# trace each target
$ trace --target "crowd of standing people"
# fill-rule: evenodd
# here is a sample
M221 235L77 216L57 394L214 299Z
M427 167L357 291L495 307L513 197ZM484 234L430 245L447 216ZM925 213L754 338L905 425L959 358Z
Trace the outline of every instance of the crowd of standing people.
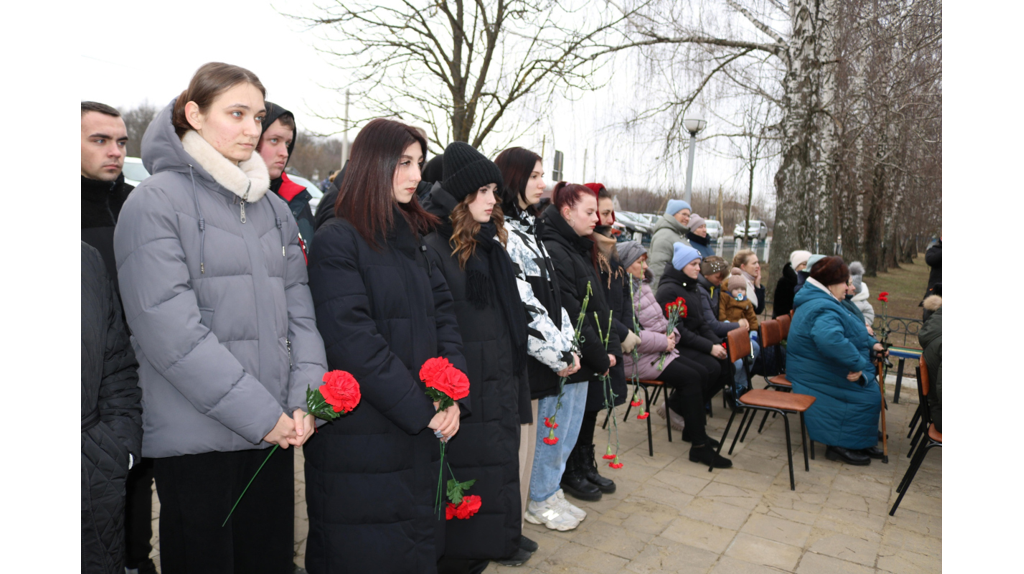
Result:
M591 501L616 490L615 481L599 471L594 435L599 412L625 402L629 378L660 379L672 390L662 415L683 431L691 462L729 468L704 426L712 397L722 391L733 407L750 384L744 367L730 362L723 343L731 329L755 331L766 300L758 257L750 250L738 252L731 265L708 248L706 222L682 200L670 200L649 248L617 237L612 197L602 184L557 182L548 201L541 156L525 148L508 148L491 160L466 143L453 142L426 167L427 143L421 131L392 119L375 119L360 129L350 158L313 214L310 194L285 173L297 130L293 113L266 100L266 90L251 70L210 62L157 114L142 138L142 162L152 175L133 190L121 175L127 131L116 109L94 102L82 102L82 571L151 573L149 496L154 483L162 506L159 519L161 568L166 573L293 572L294 447L303 446L309 529L305 567L310 572L481 572L491 562L520 566L539 546L522 533L523 520L562 532L578 527L588 514L565 497ZM789 348L795 389L812 394L840 379L871 378L871 335L840 304L849 273L843 261L795 251L775 295L779 313L779 290L793 289L792 306L814 310L796 313ZM852 450L873 447L877 395L844 420L807 415L810 434L850 461ZM348 371L359 382L363 399L351 413L327 424L307 413L306 392L332 370ZM439 356L469 377L470 394L442 410L425 394L419 368ZM472 489L484 502L469 520L440 520L434 509L438 478L476 479ZM820 349L822 332L847 338L829 356L828 378L799 347L804 336ZM669 333L664 306L680 299L689 310ZM801 291L795 275L811 264ZM861 404L848 390L836 400ZM447 443L443 469L439 441Z

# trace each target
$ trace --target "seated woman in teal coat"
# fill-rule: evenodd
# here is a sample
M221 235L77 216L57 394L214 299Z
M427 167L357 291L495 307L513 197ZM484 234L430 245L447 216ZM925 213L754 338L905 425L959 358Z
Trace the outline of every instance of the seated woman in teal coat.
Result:
M875 380L876 373L871 357L872 350L882 350L882 346L868 334L863 322L841 305L849 275L848 267L840 257L824 257L812 267L804 289L797 292L794 301L795 309L787 343L787 378L792 382L794 392L816 397L815 404L806 412L806 425L811 440L826 444L826 458L857 465L868 465L871 458L881 458L882 452L877 448L880 401L879 389Z

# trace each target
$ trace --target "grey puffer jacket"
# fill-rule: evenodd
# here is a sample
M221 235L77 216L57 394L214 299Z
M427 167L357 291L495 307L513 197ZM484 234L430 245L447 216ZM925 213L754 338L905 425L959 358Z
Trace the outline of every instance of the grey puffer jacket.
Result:
M656 224L648 252L649 258L649 269L653 275L652 290L656 291L665 267L672 259L674 251L673 244L679 242L689 246L690 242L686 237L688 229L672 216L663 214Z
M132 194L123 206L113 239L124 309L138 362L143 408L143 456L153 458L218 451L234 451L270 447L262 439L275 425L281 414L305 407L305 390L319 386L327 367L324 346L315 323L304 258L297 239L297 226L285 202L268 191L268 170L258 154L235 166L192 130L179 140L171 123L172 101L148 127L142 141L142 161L152 176Z

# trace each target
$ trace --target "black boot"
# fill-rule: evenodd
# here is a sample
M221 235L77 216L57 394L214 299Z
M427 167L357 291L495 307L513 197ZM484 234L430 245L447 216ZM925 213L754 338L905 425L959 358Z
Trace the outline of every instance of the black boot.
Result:
M707 443L699 447L695 446L691 447L689 454L689 460L700 464L717 468L728 468L732 467L732 461L719 455L716 451L716 447L712 447Z
M599 474L595 456L595 445L591 444L589 447L585 447L582 453L582 464L585 478L591 483L595 485L602 493L614 493L616 489L614 481Z
M560 485L563 490L567 493L578 499L586 501L597 501L601 499L602 493L595 485L587 480L585 476L585 470L580 462L580 454L578 449L574 448L569 457L566 464L566 468L563 474Z
M826 457L828 460L841 461L848 464L860 466L869 465L872 459L869 456L859 451L851 450L840 447L827 446L826 451Z

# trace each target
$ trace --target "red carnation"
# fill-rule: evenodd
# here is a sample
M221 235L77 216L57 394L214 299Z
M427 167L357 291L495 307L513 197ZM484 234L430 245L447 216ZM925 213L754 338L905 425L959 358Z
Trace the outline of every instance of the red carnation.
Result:
M542 439L545 444L552 445L556 444L558 440L557 437L551 438L553 437L550 437Z
M474 495L468 495L463 497L462 501L456 508L456 518L461 519L468 519L478 512L482 503L480 496Z
M432 388L454 400L465 398L469 392L469 381L465 374L456 368L446 359L438 357L430 359L421 367L420 376L428 388Z
M884 295L880 295L878 299L883 302L888 302L888 297Z
M645 411L646 412L641 412L637 417L637 419L643 420L649 417L650 413Z
M631 401L630 404L633 407L638 407L642 405L643 404L642 401Z
M446 520L450 520L457 516L457 506L449 501L446 505Z
M889 294L889 292L886 292L884 291L880 293L880 296L888 296Z
M550 421L550 417L545 417L545 423L544 423L546 427L554 429L558 428L558 423Z
M440 373L452 367L451 363L446 358L440 357L436 357L428 360L422 365L419 374L420 379L426 382L436 379Z
M613 468L614 469L619 469L623 467L623 463L611 462L613 463L609 463L609 467Z
M334 412L351 412L360 401L361 397L360 387L355 379L350 373L339 370L333 370L325 374L323 378L324 384L318 389L328 404L333 408Z
M610 460L614 460L616 457L616 455L612 454L605 454L607 455L603 455L603 459Z

